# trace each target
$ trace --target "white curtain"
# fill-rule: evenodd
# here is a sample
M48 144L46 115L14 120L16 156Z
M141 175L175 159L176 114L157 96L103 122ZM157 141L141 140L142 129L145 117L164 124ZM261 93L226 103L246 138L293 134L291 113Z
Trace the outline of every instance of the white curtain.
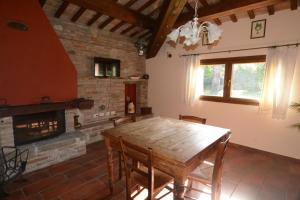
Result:
M184 102L188 105L192 106L193 105L199 100L200 95L204 94L203 93L203 82L204 72L203 68L200 67L200 56L199 56L191 55L193 56L189 56L185 57L185 61L184 61L186 73L185 78L186 76L185 83L184 98Z
M272 48L268 49L266 61L266 70L264 82L263 91L262 97L260 103L260 111L272 111L272 118L279 119L285 119L287 111L290 101L289 101L291 90L296 60L298 52L298 46L286 46L284 47L280 47Z

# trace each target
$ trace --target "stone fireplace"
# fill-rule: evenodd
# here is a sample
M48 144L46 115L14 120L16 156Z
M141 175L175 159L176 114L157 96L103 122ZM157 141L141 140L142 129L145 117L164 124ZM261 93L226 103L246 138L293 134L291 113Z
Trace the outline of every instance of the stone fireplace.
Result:
M0 147L5 146L16 146L22 149L29 149L29 155L26 172L34 171L63 161L72 158L77 157L86 153L86 145L89 141L89 137L78 130L75 130L74 125L74 117L80 113L79 109L88 108L92 105L87 105L87 101L81 99L67 102L38 104L19 106L9 106L0 108Z

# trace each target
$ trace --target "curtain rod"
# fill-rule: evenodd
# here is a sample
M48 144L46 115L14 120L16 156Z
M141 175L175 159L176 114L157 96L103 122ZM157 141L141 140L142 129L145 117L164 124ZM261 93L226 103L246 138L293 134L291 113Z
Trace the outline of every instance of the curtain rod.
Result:
M184 54L179 56L182 57L183 57L195 55L203 55L208 54L221 53L228 52L228 53L237 51L254 50L258 49L273 48L287 46L291 46L296 45L297 47L300 43L299 42L297 43L287 44L281 45L265 46L260 47L246 48L242 49L226 50L219 51L209 52L202 53L188 54Z

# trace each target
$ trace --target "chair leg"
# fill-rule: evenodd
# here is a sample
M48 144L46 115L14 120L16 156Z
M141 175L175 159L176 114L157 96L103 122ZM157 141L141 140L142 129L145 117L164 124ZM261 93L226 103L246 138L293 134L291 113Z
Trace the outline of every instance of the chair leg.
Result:
M0 187L0 199L1 199L8 196L9 194L5 192L4 187L2 184Z
M122 178L122 157L121 152L118 152L119 162L119 180L123 179Z

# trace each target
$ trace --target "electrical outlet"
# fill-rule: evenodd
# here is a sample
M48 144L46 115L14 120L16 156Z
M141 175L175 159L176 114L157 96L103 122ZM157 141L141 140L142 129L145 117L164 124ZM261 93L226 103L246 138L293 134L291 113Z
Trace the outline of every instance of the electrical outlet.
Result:
M105 114L106 113L100 112L99 115L99 117L103 117Z
M106 112L105 114L106 116L110 116L110 112Z
M98 118L99 117L99 113L98 115L97 113L93 115L94 118Z
M111 114L112 115L116 115L116 111L111 111L110 115Z

